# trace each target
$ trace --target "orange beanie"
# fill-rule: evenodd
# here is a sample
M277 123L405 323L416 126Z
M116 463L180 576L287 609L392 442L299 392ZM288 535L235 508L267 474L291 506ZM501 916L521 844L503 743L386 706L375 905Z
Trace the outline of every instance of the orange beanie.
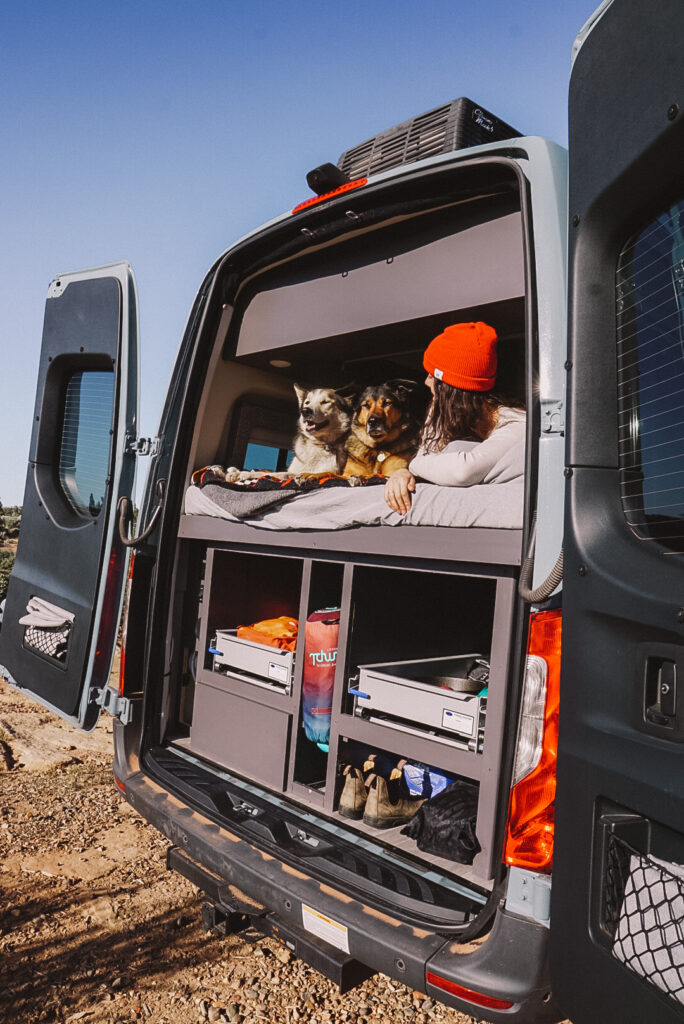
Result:
M493 387L496 379L497 359L496 351L497 335L494 329L483 322L453 324L446 327L444 331L430 342L424 354L423 363L425 370L436 379L458 388L474 391L488 391Z

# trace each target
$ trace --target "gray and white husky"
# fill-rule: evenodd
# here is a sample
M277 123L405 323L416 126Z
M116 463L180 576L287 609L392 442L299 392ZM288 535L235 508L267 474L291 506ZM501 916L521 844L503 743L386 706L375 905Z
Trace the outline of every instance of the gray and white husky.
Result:
M330 473L342 473L346 459L345 442L351 428L352 404L345 394L333 388L318 388L308 389L294 384L299 404L299 414L297 422L297 431L293 444L294 458L288 467L287 473L292 475Z
M285 472L274 473L268 472L269 476L277 476L284 479L291 476L314 475L343 472L346 459L345 443L351 429L353 407L351 398L345 393L346 389L339 390L327 387L309 389L294 383L299 406L296 435L293 441L294 457ZM236 467L230 467L223 472L220 467L212 466L213 470L230 482L240 482L260 477L268 471L262 470L241 470Z

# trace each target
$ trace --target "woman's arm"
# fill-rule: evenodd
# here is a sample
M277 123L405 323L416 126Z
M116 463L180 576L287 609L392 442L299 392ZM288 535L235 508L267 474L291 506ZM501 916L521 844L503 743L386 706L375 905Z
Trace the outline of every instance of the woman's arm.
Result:
M525 437L525 416L521 414L513 418L505 420L493 430L488 438L467 451L445 451L434 453L419 454L410 462L410 470L412 474L431 483L446 486L469 486L483 482L486 476L507 451Z

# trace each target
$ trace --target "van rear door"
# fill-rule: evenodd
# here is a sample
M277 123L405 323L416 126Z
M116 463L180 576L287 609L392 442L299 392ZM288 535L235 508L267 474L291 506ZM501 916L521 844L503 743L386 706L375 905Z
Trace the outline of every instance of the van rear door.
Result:
M684 62L684 6L680 0L616 0L600 9L592 31L581 36L570 88L570 347L568 365L570 425L565 536L564 623L555 855L551 920L553 994L574 1024L673 1022L684 1018L684 453Z
M139 378L136 287L130 266L122 263L86 272L62 275L50 284L46 303L37 392L17 558L10 580L0 636L0 673L65 718L86 729L95 726L111 668L126 576L127 550L115 533L117 503L121 495L133 495Z

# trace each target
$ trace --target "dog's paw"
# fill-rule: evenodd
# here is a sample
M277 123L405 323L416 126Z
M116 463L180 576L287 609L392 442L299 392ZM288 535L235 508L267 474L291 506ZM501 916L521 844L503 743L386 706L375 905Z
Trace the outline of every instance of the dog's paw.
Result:
M233 475L230 480L230 482L244 483L265 477L278 476L278 474L274 474L267 470L239 470L233 467L227 472L231 472Z
M347 478L349 486L354 487L361 486L365 483L365 478L359 475L355 475Z
M232 466L226 468L224 472L224 477L227 483L234 483L239 481L241 477L242 471L236 467Z

